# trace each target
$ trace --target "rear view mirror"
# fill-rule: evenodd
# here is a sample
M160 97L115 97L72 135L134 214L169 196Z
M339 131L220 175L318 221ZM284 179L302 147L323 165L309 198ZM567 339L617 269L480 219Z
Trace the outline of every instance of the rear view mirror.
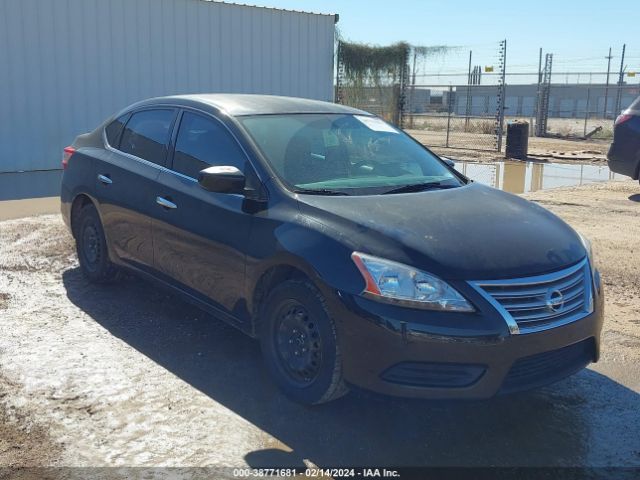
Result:
M245 176L238 168L231 166L211 166L199 172L198 182L202 188L208 191L220 193L240 194L244 193L245 181Z

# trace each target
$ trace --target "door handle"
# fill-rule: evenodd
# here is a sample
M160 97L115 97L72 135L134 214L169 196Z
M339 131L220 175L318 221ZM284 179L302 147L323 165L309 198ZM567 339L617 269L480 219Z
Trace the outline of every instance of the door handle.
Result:
M98 178L99 181L105 185L109 185L113 183L113 181L109 177L105 175L99 174L97 178Z
M158 196L156 199L156 203L164 208L169 209L176 209L177 207L178 206L174 203L170 201L165 198Z

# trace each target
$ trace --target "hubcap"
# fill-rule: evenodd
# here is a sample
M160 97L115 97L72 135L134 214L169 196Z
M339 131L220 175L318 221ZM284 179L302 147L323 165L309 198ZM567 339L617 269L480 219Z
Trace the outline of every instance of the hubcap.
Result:
M93 225L89 225L84 228L82 242L83 240L83 253L86 260L89 264L94 264L98 261L99 257L99 240L98 233Z
M276 348L281 365L290 378L298 384L309 384L317 377L322 359L322 340L316 323L310 316L306 308L298 302L291 300L281 307L278 313L275 335Z

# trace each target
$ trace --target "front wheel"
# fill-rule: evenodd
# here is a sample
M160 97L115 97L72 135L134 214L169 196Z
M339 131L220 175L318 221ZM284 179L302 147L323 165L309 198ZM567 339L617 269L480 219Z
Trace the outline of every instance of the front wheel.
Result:
M342 366L335 325L328 313L322 294L308 281L287 281L275 288L270 294L262 312L260 341L265 361L275 381L285 394L295 401L309 405L327 402L338 398L348 392L342 376Z

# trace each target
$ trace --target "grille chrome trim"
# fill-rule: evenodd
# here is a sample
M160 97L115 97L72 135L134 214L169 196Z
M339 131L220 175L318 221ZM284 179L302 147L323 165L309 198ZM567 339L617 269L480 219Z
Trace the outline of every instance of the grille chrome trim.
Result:
M525 334L547 330L571 323L585 317L593 312L593 282L588 257L575 265L557 272L530 277L499 280L471 281L467 282L500 313L507 325L511 334ZM554 293L561 301L554 303Z

